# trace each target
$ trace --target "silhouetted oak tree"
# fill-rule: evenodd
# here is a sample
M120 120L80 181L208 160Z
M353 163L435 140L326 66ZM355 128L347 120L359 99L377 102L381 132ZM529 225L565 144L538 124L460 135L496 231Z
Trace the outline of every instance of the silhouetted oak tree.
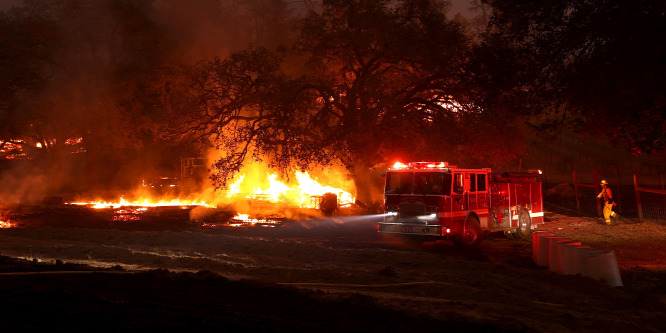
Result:
M0 158L27 153L37 143L44 143L44 138L30 128L35 119L25 111L30 101L46 87L52 71L50 69L54 62L54 54L57 50L57 42L54 22L39 17L28 15L27 11L13 10L6 13L0 12L0 65L0 119L0 152ZM10 145L17 148L10 150Z
M314 163L325 164L335 161L341 161L356 181L359 199L366 202L370 200L369 172L372 167L391 158L411 159L421 153L442 150L459 135L455 130L461 121L481 112L467 97L468 86L461 81L469 44L460 26L446 19L439 1L408 0L390 1L324 0L322 13L313 13L302 21L295 53L275 53L259 48L239 52L224 60L216 59L202 63L194 75L193 95L200 107L188 114L186 133L205 139L211 138L226 155L216 163L218 186L224 186L226 180L238 170L247 157L261 158L266 157L272 166L284 171L290 167L307 168ZM305 66L286 75L285 68L292 68L296 60L305 59Z

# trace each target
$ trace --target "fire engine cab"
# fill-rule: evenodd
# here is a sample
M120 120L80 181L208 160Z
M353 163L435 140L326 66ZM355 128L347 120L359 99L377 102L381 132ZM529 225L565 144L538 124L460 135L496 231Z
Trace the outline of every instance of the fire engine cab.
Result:
M485 232L503 232L510 238L516 237L522 239L529 237L533 228L544 221L541 178L539 171L519 172L496 172L489 168L473 169L458 168L445 162L416 162L405 164L398 162L385 173L385 219L377 226L380 233L405 235L411 239L423 241L445 238L453 240L456 245L471 247L478 246Z

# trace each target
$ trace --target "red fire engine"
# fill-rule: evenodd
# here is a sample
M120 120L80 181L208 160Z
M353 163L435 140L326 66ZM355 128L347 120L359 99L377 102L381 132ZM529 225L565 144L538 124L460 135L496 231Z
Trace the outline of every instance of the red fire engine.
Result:
M485 232L503 232L510 238L514 237L522 239L529 237L533 228L544 222L541 179L539 171L521 172L496 172L489 168L473 169L461 169L444 162L416 162L407 164L397 163L385 173L385 222L379 223L378 230L382 233L404 235L412 239L424 241L440 238L452 239L455 244L469 247L478 246Z

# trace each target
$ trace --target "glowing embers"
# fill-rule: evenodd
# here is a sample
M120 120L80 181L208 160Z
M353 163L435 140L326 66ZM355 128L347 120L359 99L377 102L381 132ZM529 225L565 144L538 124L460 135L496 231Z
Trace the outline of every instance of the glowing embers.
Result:
M281 225L284 219L283 217L271 216L266 216L268 217L258 215L252 218L247 214L238 214L230 219L227 226L236 227L258 226L261 227L276 227Z
M141 220L141 215L149 209L145 207L137 207L139 208L131 207L127 208L123 208L115 210L113 214L112 221L116 222L118 221L122 222L139 221Z
M96 201L86 202L74 202L68 203L65 205L77 206L86 209L91 209L98 212L99 216L103 216L105 220L115 222L137 222L142 221L152 223L172 222L176 220L181 221L190 221L189 213L193 208L203 206L210 207L202 202L177 200L167 201L153 201L146 199L142 201L129 201L122 199L117 202Z
M59 142L55 139L45 139L41 141L36 141L33 139L23 140L25 139L18 139L4 140L0 139L0 159L32 159L34 156L34 151L48 148L51 149L55 146L58 145L71 153L79 153L86 152L82 144L83 140L80 136L75 138L70 138ZM25 152L32 150L32 153L27 153Z
M132 201L128 201L121 197L118 202L95 201L85 202L78 202L66 203L72 205L78 205L89 206L92 208L101 209L110 208L133 207L181 207L186 209L192 206L197 206L212 207L203 201L174 199L172 200L155 200L147 199Z

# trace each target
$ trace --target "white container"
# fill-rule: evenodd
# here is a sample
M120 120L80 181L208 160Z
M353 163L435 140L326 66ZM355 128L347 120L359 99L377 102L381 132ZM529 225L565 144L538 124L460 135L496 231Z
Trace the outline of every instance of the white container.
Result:
M536 264L541 267L548 267L550 258L550 239L556 237L556 236L545 234L537 236L539 237L538 252Z
M558 242L562 241L569 242L574 241L568 238L558 237L549 237L549 260L548 267L552 272L558 272L559 262Z
M582 246L582 244L579 240L566 243L558 243L559 256L560 262L559 269L558 273L568 275L574 274L573 255L574 249L577 247Z
M574 248L573 255L573 274L579 274L583 276L590 276L588 267L589 265L588 259L588 255L595 253L602 252L601 250L588 246L580 246Z
M605 280L609 286L614 287L622 286L621 278L614 251L610 250L608 251L600 251L587 254L588 268L588 273L591 278L599 280Z
M532 254L533 260L537 266L547 266L547 261L545 265L539 263L545 261L541 259L540 243L545 241L547 243L546 236L553 236L552 232L542 231L537 231L532 234L532 242L533 252Z

